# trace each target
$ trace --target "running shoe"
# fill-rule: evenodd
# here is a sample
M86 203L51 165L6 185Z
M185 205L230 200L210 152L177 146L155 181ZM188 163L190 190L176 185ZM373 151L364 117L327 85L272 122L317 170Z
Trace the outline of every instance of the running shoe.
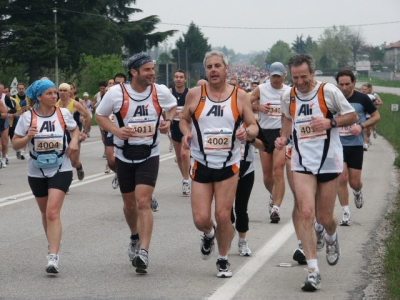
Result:
M106 163L106 167L104 172L107 174L111 173L110 172L110 169L108 163Z
M280 217L279 208L275 206L272 209L270 216L271 223L278 223L280 221Z
M21 158L21 151L19 150L17 151L16 152L16 158L20 160Z
M350 226L351 224L350 216L350 212L348 211L344 211L343 213L343 217L341 221L339 223L340 226Z
M317 251L321 251L324 248L325 244L325 229L321 230L323 231L316 231L317 243Z
M1 160L0 158L0 169L3 168L2 158Z
M2 161L2 167L4 168L8 167L7 166L6 158L3 158Z
M191 190L190 183L188 182L183 182L182 187L182 194L185 196L190 196L191 192Z
M320 289L321 283L321 278L320 274L311 270L308 270L308 274L306 280L302 286L303 287L301 287L303 291L316 291L316 290Z
M148 261L148 254L147 254L143 251L139 251L139 252L134 258L132 261L132 265L136 268L136 273L142 274L146 274L147 273Z
M293 260L297 261L300 265L307 265L306 258L304 251L300 247L296 249L295 250L293 254Z
M25 155L24 157L25 152L23 149L21 152L21 158L19 159L24 160L25 160Z
M274 196L270 195L269 202L269 214L271 215L272 210L273 206L273 197Z
M112 187L113 189L117 189L119 185L119 183L118 178L116 173L112 181Z
M7 165L9 165L9 161L8 157L5 158L6 164Z
M377 135L376 131L373 131L373 136L376 140L377 137Z
M129 245L128 248L128 254L130 261L134 261L133 260L138 252L140 248L140 241L139 239L135 239L135 240L130 239Z
M240 256L251 256L251 250L249 249L247 240L243 240L245 241L239 241L238 244L238 251Z
M106 158L106 153L104 152L102 157L105 158Z
M153 212L157 212L159 209L159 204L154 195L152 195L150 206L151 206L151 209Z
M361 190L360 192L357 196L353 190L354 200L355 204L358 209L361 209L364 203L363 194Z
M336 265L340 257L340 249L338 240L338 236L337 235L336 241L331 244L327 243L326 252L326 259L329 265Z
M201 252L201 256L203 260L207 260L210 259L212 253L213 253L215 246L214 242L215 236L215 232L216 228L214 224L214 235L212 238L208 238L204 233L201 241L201 246L200 248Z
M50 254L46 256L47 260L46 272L50 274L55 274L59 273L59 269L58 262L59 264L59 259L58 255L54 254Z
M228 260L222 259L218 259L216 263L217 269L218 270L217 277L220 278L228 278L232 277L232 272L230 269L230 262L229 264Z
M89 137L90 139L90 132L88 132L86 134L88 139Z
M172 152L173 148L173 144L171 141L169 147L169 152Z
M368 144L364 144L363 147L363 151L368 151Z
M85 175L82 164L81 165L80 167L76 169L77 171L77 175L79 180L82 181L84 180Z
M372 144L371 140L372 139L368 138L368 146L371 146Z

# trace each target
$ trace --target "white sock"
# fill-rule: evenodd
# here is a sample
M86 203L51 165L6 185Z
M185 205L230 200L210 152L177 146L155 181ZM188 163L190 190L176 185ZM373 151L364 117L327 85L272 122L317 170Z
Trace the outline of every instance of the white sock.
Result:
M189 180L182 179L184 180L181 182L185 183L189 183Z
M328 233L325 233L325 237L326 241L328 244L332 244L336 241L337 237L337 233L335 230L335 232L332 236L327 234Z
M347 204L346 206L342 206L343 211L345 212L349 212L349 207Z
M213 238L215 234L214 227L213 227L211 231L207 234L206 232L205 235L207 238Z
M316 231L319 232L323 231L324 227L316 221L315 220L314 226Z
M353 190L353 194L356 195L358 195L362 192L360 191L362 190L358 191Z
M244 238L239 238L239 244L241 242L245 242L247 240Z
M218 257L218 259L228 260L228 256L226 255L227 256L223 256L219 254Z
M307 260L307 264L309 269L313 269L315 272L319 273L319 271L317 259L309 259L311 260Z
M278 210L276 211L279 212L280 207L276 205L274 205L273 208L274 209Z

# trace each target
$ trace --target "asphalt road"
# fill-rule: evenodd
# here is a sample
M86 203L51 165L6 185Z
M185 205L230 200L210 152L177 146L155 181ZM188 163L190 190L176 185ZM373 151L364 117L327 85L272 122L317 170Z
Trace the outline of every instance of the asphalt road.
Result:
M351 200L352 223L351 227L339 227L338 231L342 253L339 263L333 268L326 263L325 252L319 252L319 262L322 278L322 289L315 293L303 293L300 288L307 275L305 268L292 260L292 254L297 244L291 219L293 197L287 188L281 211L281 223L270 225L268 213L268 194L263 186L260 163L257 156L256 180L249 205L250 229L248 236L249 245L253 253L253 257L239 257L237 250L237 235L233 242L229 258L235 275L230 279L217 279L216 274L216 253L209 261L203 261L199 255L200 234L193 225L189 198L181 196L181 182L179 170L168 148L169 144L167 138L163 136L160 170L155 194L160 204L160 211L154 214L155 225L149 254L150 262L147 276L137 275L127 256L127 247L130 233L124 220L120 192L111 188L112 175L104 174L105 159L102 158L103 150L97 127L93 127L91 138L83 144L81 154L86 176L83 182L74 180L62 209L63 235L60 257L60 275L51 277L45 273L47 243L41 223L41 216L28 186L25 161L16 160L14 151L10 151L10 163L8 167L0 170L0 299L276 299L363 299L369 282L366 270L370 262L371 238L374 231L378 230L387 210L390 195L397 190L393 166L394 154L388 143L379 136L366 154L363 173L365 206L359 211ZM336 216L341 219L341 208L336 204ZM292 267L279 267L279 263L292 263Z

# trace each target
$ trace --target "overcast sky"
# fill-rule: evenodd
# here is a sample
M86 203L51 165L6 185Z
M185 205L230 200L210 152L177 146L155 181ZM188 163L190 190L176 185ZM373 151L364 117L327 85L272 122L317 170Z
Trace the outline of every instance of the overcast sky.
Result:
M213 47L222 46L232 49L237 53L245 53L270 49L279 39L291 44L299 36L303 34L304 40L308 35L317 41L323 32L324 28L336 25L358 25L351 28L361 31L367 43L376 46L385 43L389 44L400 40L400 0L319 0L304 0L296 1L292 0L280 1L256 0L203 0L199 1L189 0L136 0L134 7L141 9L143 12L134 15L134 19L140 19L150 15L159 15L161 22L156 30L163 31L175 29L180 31L167 41L175 48L175 41L186 32L191 21L200 27L201 31ZM369 25L364 24L390 23L392 24Z

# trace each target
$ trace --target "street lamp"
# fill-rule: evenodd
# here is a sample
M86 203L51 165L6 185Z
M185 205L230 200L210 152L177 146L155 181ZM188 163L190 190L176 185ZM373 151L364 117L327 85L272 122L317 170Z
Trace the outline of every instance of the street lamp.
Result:
M59 80L58 75L58 55L57 38L57 11L56 6L53 10L54 15L54 19L55 43L55 83L58 88L59 83L58 85ZM55 2L55 6L57 4L56 0Z

